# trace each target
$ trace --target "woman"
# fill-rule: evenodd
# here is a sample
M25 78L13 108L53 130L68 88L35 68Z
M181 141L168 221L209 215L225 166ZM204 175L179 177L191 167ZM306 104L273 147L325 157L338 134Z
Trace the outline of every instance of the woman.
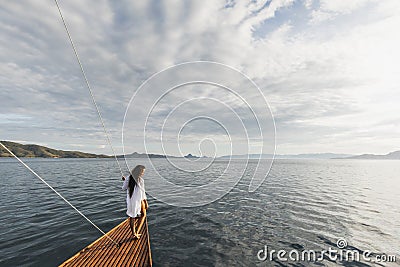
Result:
M142 216L146 216L146 210L148 206L144 185L143 177L142 177L145 171L145 167L142 165L137 165L132 171L128 178L122 177L123 183L122 189L127 191L127 196L126 200L127 204L127 211L126 213L129 217L129 222L130 226L133 236L139 239L141 235L137 233L135 227L135 221L138 217Z

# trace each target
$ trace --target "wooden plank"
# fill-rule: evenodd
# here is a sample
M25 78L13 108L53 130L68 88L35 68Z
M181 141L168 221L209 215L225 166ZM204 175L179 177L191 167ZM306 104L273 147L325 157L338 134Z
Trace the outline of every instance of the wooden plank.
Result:
M83 262L81 261L86 259L86 258L91 256L91 254L90 253L86 253L88 249L92 248L94 246L100 242L104 238L108 238L104 236L102 236L100 237L85 248L83 249L68 260L61 264L60 266L78 266ZM108 234L109 234L117 229L122 226L125 222L124 220L123 222L122 222L107 233ZM69 265L72 263L77 264L77 265Z
M107 264L107 262L112 261L113 257L119 253L120 248L115 247L108 252L110 253L101 253L101 257L96 258L96 260L94 263L95 266L99 266L99 265L103 266ZM125 236L126 236L127 231L126 223L123 224L123 225L114 232L112 233L111 238L117 242L121 242L122 238ZM114 246L116 244L111 243L111 240L109 243ZM100 264L95 264L98 263Z
M133 262L134 257L138 252L140 248L140 245L141 237L138 241L136 238L136 243L132 246L129 252L124 259L121 265L122 266L128 266L133 264L132 260ZM143 223L139 224L138 233L141 233L143 236Z
M107 233L108 236L121 245L118 247L110 240L106 236L102 236L80 251L72 257L61 264L60 266L65 267L94 266L152 266L151 254L149 236L147 222L147 217L143 216L136 222L135 226L138 232L142 234L140 239L133 238L131 232L128 219L126 219Z
M130 231L128 223L123 225L124 228L119 232L117 237L115 238L118 240L120 240L120 250L124 251L124 246L127 246L126 242L124 242L124 238L130 235L131 232ZM118 266L114 264L122 254L123 256L123 253L118 253L118 251L113 251L111 255L109 255L110 259L107 264L103 264L103 266Z
M120 245L121 245L120 250L124 252L117 253L116 251L115 255L111 255L112 260L107 263L109 264L103 266L111 267L112 266L118 266L118 262L119 262L121 258L125 257L125 256L127 252L126 251L129 247L129 243L127 242L125 242L125 240L131 238L131 231L129 226L129 222L125 224L124 225L125 228L124 231L121 231L121 235L119 239Z
M107 263L108 262L106 261L112 259L112 255L116 253L117 251L117 247L116 246L111 240L107 239L106 241L101 244L100 251L96 252L97 256L95 257L90 261L86 264L83 265L88 266L105 266L103 265ZM118 243L120 239L117 237L120 236L122 232L123 234L125 229L125 224L123 224L123 225L111 234L110 237ZM104 253L104 250L109 250L108 253Z
M141 257L145 249L146 248L142 245L145 244L146 233L143 231L142 235L139 241L138 248L135 254L131 255L133 256L133 258L130 262L135 266L139 266L138 262L140 257Z
M140 255L137 260L134 264L137 266L143 266L146 262L147 264L148 258L148 254L147 239L148 235L146 233L146 239L143 239L142 248L142 253L141 251ZM149 266L149 264L146 265Z
M150 237L148 227L147 215L145 218L146 222L145 221L147 235L147 239L148 257L147 263L148 263L147 267L148 266L152 267L152 256L150 242ZM146 266L145 264L142 266Z
M123 240L119 242L123 242L121 246L122 253L118 253L120 254L116 257L115 258L115 262L114 262L109 266L122 266L123 264L124 259L126 258L128 254L133 253L131 250L132 250L132 246L131 245L128 241L130 241L134 240L130 229L129 226L129 222L127 222L128 233L126 235L124 240ZM140 222L136 221L135 224L136 229L140 230L138 227Z

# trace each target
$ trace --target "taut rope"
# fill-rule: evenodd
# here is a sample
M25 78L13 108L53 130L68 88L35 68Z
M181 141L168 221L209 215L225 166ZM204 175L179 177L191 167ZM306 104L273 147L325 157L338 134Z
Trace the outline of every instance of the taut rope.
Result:
M122 176L124 175L121 167L116 155L114 148L112 144L107 130L106 129L105 124L97 104L95 99L89 82L86 76L83 66L81 62L76 48L74 44L65 20L63 16L59 5L57 0L54 0L58 10L60 16L67 34L72 47L74 53L78 63L87 87L91 96L93 102L102 125L108 143L112 150L113 154L114 157L117 163Z

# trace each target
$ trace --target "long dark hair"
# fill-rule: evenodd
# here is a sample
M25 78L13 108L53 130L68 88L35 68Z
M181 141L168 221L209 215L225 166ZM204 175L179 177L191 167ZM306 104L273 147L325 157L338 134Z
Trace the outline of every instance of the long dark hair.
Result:
M144 169L145 171L145 166L141 165L137 165L131 172L131 174L129 177L129 181L128 185L129 191L129 196L132 197L133 192L137 182L139 182L139 179L141 179L141 176Z

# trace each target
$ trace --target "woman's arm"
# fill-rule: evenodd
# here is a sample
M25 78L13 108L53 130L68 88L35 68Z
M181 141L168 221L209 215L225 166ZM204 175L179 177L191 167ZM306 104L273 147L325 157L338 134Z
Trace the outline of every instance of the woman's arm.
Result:
M124 180L124 184L123 182L122 190L127 190L129 183L129 177L125 179Z

